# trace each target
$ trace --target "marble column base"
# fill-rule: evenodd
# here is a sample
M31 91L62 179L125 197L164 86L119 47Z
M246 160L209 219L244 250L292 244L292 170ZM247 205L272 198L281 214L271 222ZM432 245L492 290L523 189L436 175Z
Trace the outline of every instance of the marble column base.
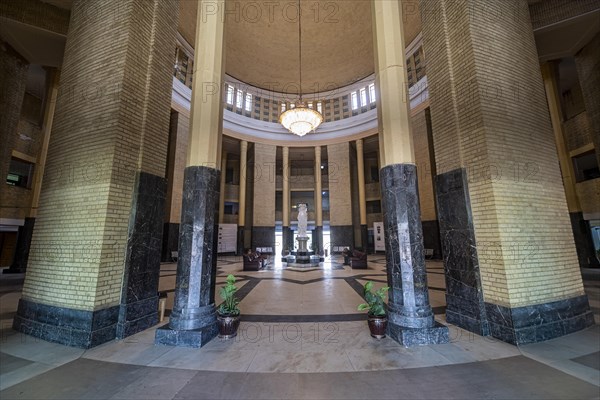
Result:
M442 259L442 254L440 238L440 229L439 224L437 220L433 220L429 221L422 221L424 242L424 247L427 249L433 249L433 259Z
M217 232L220 180L220 172L212 168L200 166L190 166L185 169L184 176L182 209L175 293L175 300L168 327L164 326L155 332L155 344L191 347L200 347L216 336L216 312L215 303Z
M354 229L352 225L339 226L332 225L330 228L330 241L331 239L330 248L338 246L342 246L347 247L350 249L354 249Z
M245 247L245 227L243 226L238 226L237 235L237 256L242 256L245 252L246 248Z
M435 179L437 202L437 208L445 272L446 290L446 318L447 322L483 336L489 335L490 331L484 303L477 249L471 209L467 172L463 167L443 174L437 175Z
M35 218L25 218L24 225L19 227L14 257L10 268L4 270L3 273L24 273L26 270L29 255L32 236L35 222Z
M485 302L486 310L492 336L506 342L517 345L544 341L579 331L594 325L594 318L589 306L587 295L548 303L514 308L510 308Z
M252 229L252 249L254 250L258 247L271 247L275 252L275 227L253 226Z
M166 195L166 179L158 176L141 171L137 174L130 216L121 301L117 331L117 338L121 339L146 329L158 323L158 293L160 270L160 264L162 245L162 235L164 215L164 207Z
M20 332L48 341L74 347L88 349L109 341L115 339L116 327L118 319L119 307L115 306L110 308L93 311L76 310L63 307L53 306L34 302L21 298L19 302L18 309L13 321L13 329Z
M417 167L413 164L392 164L381 169L380 175L386 250L387 280L390 289L388 293L388 328L390 337L405 346L445 343L449 342L449 332L447 327L437 323L430 304L427 280L427 274L424 257L423 238L418 191Z
M387 333L389 337L405 347L410 347L423 345L440 344L449 343L450 340L448 327L437 322L434 322L434 325L430 327L418 328L408 328L389 322L388 325L388 331Z
M361 237L361 241L362 251L364 252L368 252L368 226L366 225L361 225L360 227Z
M155 344L161 345L196 348L200 348L217 336L218 330L216 323L203 328L192 330L178 330L170 328L167 324L157 329L155 335Z
M294 247L290 247L289 244L291 240L290 238L293 234L292 230L287 226L283 226L282 229L282 242L281 246L283 254L282 255L286 254L286 251L292 251Z
M321 226L316 226L313 232L313 249L316 253L318 256L323 250L323 227Z
M172 262L172 255L171 257L173 251L178 251L179 231L179 223L164 223L163 228L162 245L162 249L161 262Z

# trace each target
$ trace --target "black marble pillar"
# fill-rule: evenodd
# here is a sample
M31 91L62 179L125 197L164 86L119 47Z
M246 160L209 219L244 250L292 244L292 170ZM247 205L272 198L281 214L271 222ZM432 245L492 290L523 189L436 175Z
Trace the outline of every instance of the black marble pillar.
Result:
M132 202L128 231L128 237L119 316L116 337L121 339L146 329L158 323L158 291L162 242L162 235L166 194L166 179L161 177L144 172L138 172Z
M352 249L354 246L354 229L352 225L346 225L342 226L330 226L331 248L339 246L349 247L347 248Z
M318 253L316 254L320 254L322 253L324 249L323 248L324 244L323 243L323 226L316 226L314 230L313 231L313 236L312 240L313 250Z
M13 329L40 339L69 346L88 349L109 341L115 339L116 328L119 312L119 305L94 311L87 311L49 305L33 302L21 297L18 306L17 313L13 320Z
M253 226L252 229L252 249L254 250L258 247L271 247L275 252L275 227Z
M517 345L539 342L548 340L578 331L594 325L594 316L590 309L587 295L535 305L511 308L485 302L486 311L492 336L506 342Z
M362 251L364 252L368 252L368 229L367 225L361 225L360 227L361 237L361 241Z
M216 273L217 231L220 182L220 173L217 169L201 166L186 167L184 175L184 182L178 259L174 307L168 325L157 329L155 337L156 344L190 347L201 347L217 335L216 324L215 291Z
M578 256L579 262L581 268L598 267L599 265L598 261L595 255L595 250L591 233L589 222L584 219L582 212L577 212L573 213L570 213L571 224L576 248Z
M433 249L433 254L432 258L437 259L442 259L442 254L439 223L438 220L431 220L429 221L422 221L423 232L424 238L424 245L426 249Z
M162 250L161 261L166 262L172 262L172 252L178 251L179 231L179 223L164 223L163 227L162 244Z
M18 231L17 240L13 261L10 268L4 270L3 273L23 273L26 271L30 249L33 231L34 230L35 218L25 218L24 225L19 227Z
M426 269L424 258L423 236L420 215L416 166L412 164L393 164L382 168L380 174L386 250L386 259L389 291L388 314L388 333L390 337L405 346L445 343L449 342L449 332L447 327L436 322L429 300Z
M282 229L282 248L283 254L288 254L285 252L293 250L293 246L290 246L290 242L292 241L293 237L293 231L287 226L283 226Z
M435 181L436 185L437 207L445 271L446 289L446 318L448 322L470 331L484 336L490 333L485 309L474 230L468 186L468 179L466 170L461 168L436 176Z
M245 247L245 227L243 226L238 226L237 237L237 256L242 256L245 252L246 248Z

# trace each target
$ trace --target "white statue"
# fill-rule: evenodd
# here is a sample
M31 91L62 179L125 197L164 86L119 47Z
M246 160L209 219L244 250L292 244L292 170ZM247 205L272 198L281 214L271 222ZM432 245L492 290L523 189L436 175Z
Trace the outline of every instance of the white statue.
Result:
M307 204L303 203L299 203L298 206L298 237L301 238L306 238L308 237L307 232Z

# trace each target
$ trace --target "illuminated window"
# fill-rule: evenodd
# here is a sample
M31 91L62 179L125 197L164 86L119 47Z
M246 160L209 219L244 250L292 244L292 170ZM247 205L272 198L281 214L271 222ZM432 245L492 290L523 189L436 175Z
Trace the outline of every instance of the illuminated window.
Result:
M243 93L242 91L238 89L237 91L236 100L236 106L239 110L240 109L242 108L243 98Z
M351 101L352 109L354 110L358 108L358 99L357 92L352 92L351 95Z
M369 91L370 103L374 103L376 101L375 92L375 87L374 83L373 83L369 85Z
M313 109L313 102L308 102L307 104L309 109Z
M317 111L322 114L322 102L318 102L317 105Z
M295 103L290 103L290 109L296 108L295 107Z
M228 85L227 86L227 95L226 100L227 104L233 105L234 89L232 86Z
M282 113L286 111L286 103L281 103L281 113Z
M361 90L360 88L360 96L361 106L365 106L367 105L367 101L366 88L362 88Z
M248 93L246 93L245 106L245 111L251 112L252 102L252 94Z

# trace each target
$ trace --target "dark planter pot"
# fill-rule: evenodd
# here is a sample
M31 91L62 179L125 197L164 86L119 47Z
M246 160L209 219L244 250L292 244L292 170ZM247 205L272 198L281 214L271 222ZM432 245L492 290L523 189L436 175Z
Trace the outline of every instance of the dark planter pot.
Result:
M217 322L219 334L219 338L228 339L233 338L237 335L237 331L240 323L240 316L227 316L217 315Z
M388 321L387 316L374 316L368 315L368 324L372 337L379 339L385 338L386 334L387 326Z

